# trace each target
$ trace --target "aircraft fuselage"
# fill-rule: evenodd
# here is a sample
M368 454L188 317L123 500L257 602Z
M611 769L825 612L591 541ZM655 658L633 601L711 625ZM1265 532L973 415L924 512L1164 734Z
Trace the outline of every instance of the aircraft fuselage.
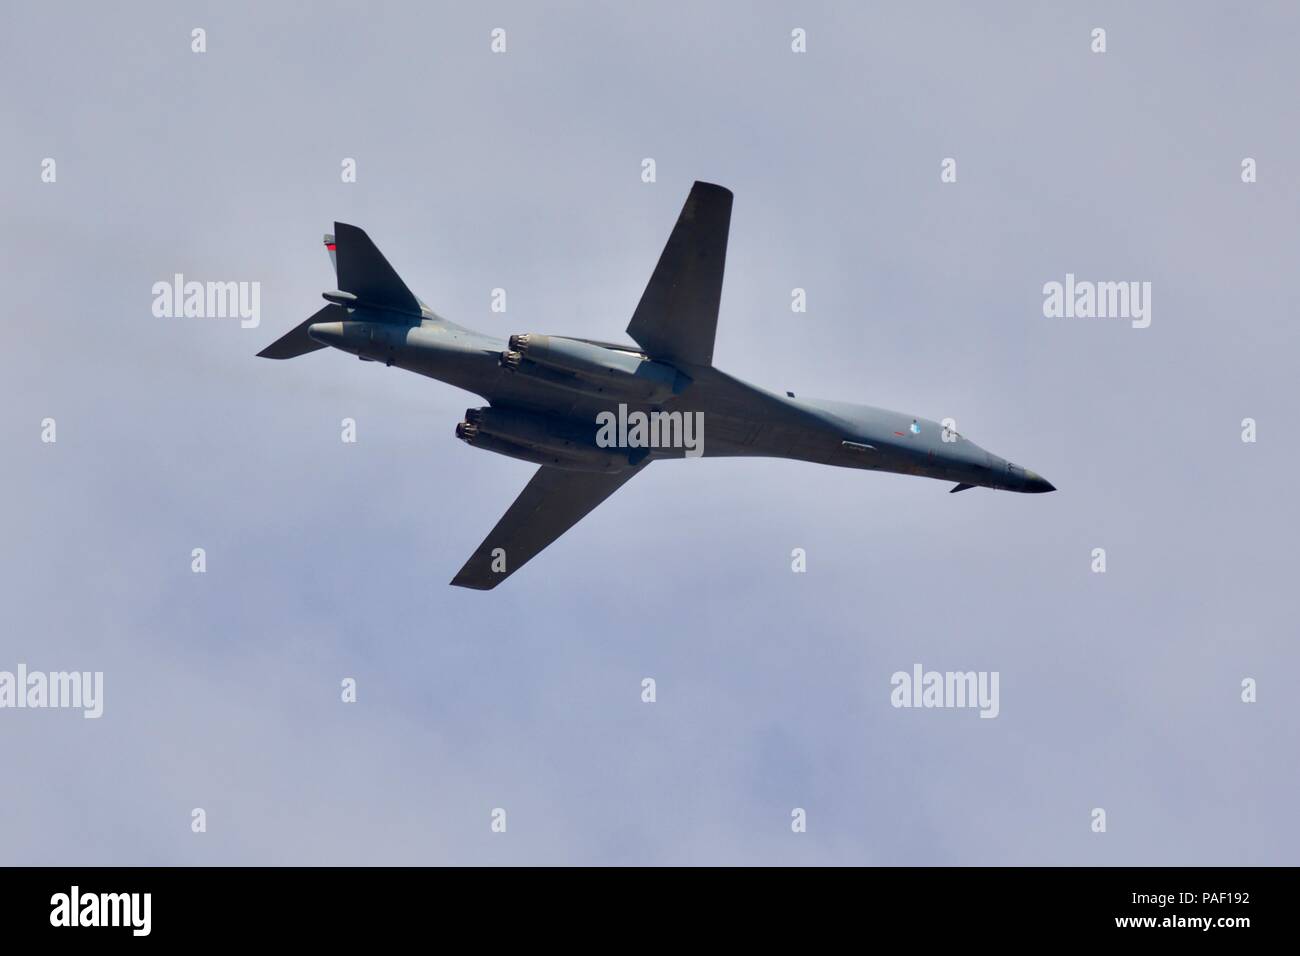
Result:
M350 309L347 321L314 323L307 331L313 340L374 361L437 379L483 397L492 408L470 411L456 434L476 446L531 461L579 470L614 471L639 467L644 461L688 457L693 451L687 447L609 448L599 445L599 416L657 412L696 416L702 425L697 452L707 457L749 456L786 458L830 465L927 477L964 485L1030 493L1055 490L1045 479L986 450L938 422L882 408L778 395L726 375L715 368L651 359L637 347L544 336L516 336L507 341L462 327L430 314L398 325L390 314L368 316L365 308Z

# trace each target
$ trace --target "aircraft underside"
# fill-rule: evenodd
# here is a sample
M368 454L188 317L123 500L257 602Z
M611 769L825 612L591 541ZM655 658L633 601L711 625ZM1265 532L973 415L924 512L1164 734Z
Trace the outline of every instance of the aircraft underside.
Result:
M1035 492L1055 490L1035 474L983 450L941 423L873 407L780 396L726 375L712 365L733 195L721 186L695 183L626 331L635 344L618 344L522 331L502 340L441 319L417 299L362 230L339 222L324 240L337 274L338 290L323 294L329 304L258 354L282 360L329 347L446 382L483 398L451 430L470 446L540 465L530 482L450 583L483 591L497 586L654 460L705 457L777 457L852 468L924 476L955 482L954 492L976 487Z

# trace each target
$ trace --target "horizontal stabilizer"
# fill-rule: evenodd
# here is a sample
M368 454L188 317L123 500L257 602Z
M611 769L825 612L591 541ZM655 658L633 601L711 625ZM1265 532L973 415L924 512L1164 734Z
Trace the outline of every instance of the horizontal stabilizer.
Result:
M313 323L343 321L347 316L346 310L336 305L327 305L257 354L260 357L274 359L288 359L312 352L327 346L309 337L307 330Z
M975 487L973 484L965 483L960 483L950 489L950 493L954 493L966 490Z
M407 313L419 316L422 311L419 302L368 236L362 229L345 223L335 223L334 252L339 289L354 294L361 305Z

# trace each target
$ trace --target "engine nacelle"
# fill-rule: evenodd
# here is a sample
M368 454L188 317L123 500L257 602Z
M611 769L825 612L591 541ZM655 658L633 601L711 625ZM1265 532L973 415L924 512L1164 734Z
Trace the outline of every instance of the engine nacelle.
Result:
M534 463L581 471L615 472L627 469L630 465L626 449L598 447L595 443L595 424L589 430L572 421L558 420L522 411L487 407L467 410L463 421L455 427L456 437L473 446Z
M534 334L516 334L509 337L509 349L501 353L500 364L508 370L529 374L563 388L625 398L629 401L650 404L660 403L677 394L691 381L669 365L647 359L630 351L623 351L565 338ZM549 376L544 370L563 373ZM570 382L568 376L574 376L579 382Z

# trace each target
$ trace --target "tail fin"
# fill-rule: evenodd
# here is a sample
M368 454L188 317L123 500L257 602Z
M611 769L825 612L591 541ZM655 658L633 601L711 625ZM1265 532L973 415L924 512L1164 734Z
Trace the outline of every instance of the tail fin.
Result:
M326 234L323 238L325 247L328 253L331 263L332 268L337 277L338 270L336 252L336 240L334 235Z
M310 338L307 331L312 324L323 322L337 322L347 319L347 310L340 306L331 304L326 306L257 354L260 357L274 359L288 359L312 352L325 347L325 344Z
M417 316L422 315L422 306L362 229L343 223L335 223L335 234L324 235L324 244L335 270L338 289L356 295L358 307L369 307ZM350 310L332 303L319 311L258 353L260 358L287 359L310 353L327 346L310 338L307 329L315 323L346 321ZM379 321L385 321L381 312L374 317ZM403 321L393 317L392 321Z
M367 305L417 315L421 314L420 303L363 230L352 225L335 222L334 254L339 289L356 295L360 306Z

